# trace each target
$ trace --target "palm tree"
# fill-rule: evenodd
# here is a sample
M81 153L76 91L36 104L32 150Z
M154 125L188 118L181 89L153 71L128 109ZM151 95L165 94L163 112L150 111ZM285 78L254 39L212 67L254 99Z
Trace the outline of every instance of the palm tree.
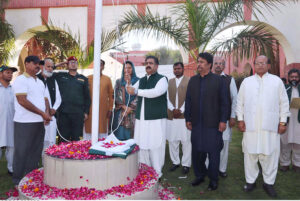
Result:
M93 41L87 48L83 48L81 44L80 33L73 35L71 30L68 27L64 29L69 31L65 31L56 27L50 20L48 24L43 18L42 20L45 25L46 29L45 31L29 30L33 35L34 33L34 38L43 50L42 54L49 57L50 56L56 58L61 61L67 58L72 55L77 57L81 66L84 68L89 66L93 62L94 58L94 45ZM118 37L115 30L107 31L103 29L101 37L101 52L104 52L113 49L122 44L122 42L117 41Z
M171 10L173 16L177 16L175 20L167 16L154 15L147 7L145 15L135 10L127 12L124 17L119 23L119 29L122 34L132 31L137 32L143 35L148 35L152 34L158 38L163 40L170 39L183 48L195 58L198 52L202 52L207 51L207 47L219 30L222 30L229 22L238 23L245 26L243 6L252 7L254 16L257 20L259 15L263 15L262 7L266 7L267 12L271 12L275 9L277 9L279 4L284 4L279 0L264 0L260 1L254 0L229 0L217 1L205 0L187 0L182 3L175 5ZM242 32L236 35L231 39L217 43L211 50L214 53L218 51L224 54L232 54L240 56L242 58L246 57L249 58L259 54L265 54L274 61L275 56L274 52L274 48L277 41L265 24L261 22L257 21L253 26L245 28Z
M11 56L14 45L15 38L14 33L12 26L1 17L4 12L4 4L8 2L8 0L1 0L0 3L0 45L0 64L4 64L8 62L9 57Z

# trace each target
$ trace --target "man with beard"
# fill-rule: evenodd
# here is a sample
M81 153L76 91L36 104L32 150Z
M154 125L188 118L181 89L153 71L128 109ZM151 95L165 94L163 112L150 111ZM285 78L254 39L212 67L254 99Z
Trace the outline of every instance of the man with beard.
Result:
M281 136L281 141L280 164L280 170L284 172L288 170L292 160L293 169L297 172L300 172L300 108L295 106L291 105L290 110L291 115L290 115L287 128L287 132ZM286 87L287 92L290 103L294 100L295 101L298 97L298 102L299 100L300 90L300 86L299 82L300 78L300 74L299 70L295 69L291 69L288 73L288 80L289 84Z
M150 166L154 168L160 178L162 175L162 168L164 164L165 154L166 133L167 113L167 96L168 82L166 77L157 73L159 63L157 58L154 56L147 56L145 60L146 70L147 74L132 86L127 86L126 88L129 94L132 95L136 94L138 96L138 100L136 110L136 117L134 139L140 148L139 157L139 162Z
M191 78L188 84L185 103L185 112L184 114L187 128L193 132L191 132L192 152L192 162L196 179L192 182L192 186L196 186L203 182L206 175L208 175L210 182L208 188L210 191L218 189L218 179L220 160L220 153L223 147L222 133L226 128L226 124L229 111L228 92L223 79L218 75L214 74L210 71L213 64L213 56L209 53L203 52L205 53L200 53L197 59L198 63L198 69L199 73ZM209 160L208 171L205 165L207 155Z
M37 76L44 84L50 96L48 98L50 106L50 114L52 118L52 120L49 125L46 125L45 128L44 149L49 148L47 147L51 146L56 143L56 131L57 125L55 116L56 112L59 107L61 103L61 97L58 85L53 76L52 78L54 67L54 63L51 58L47 58L41 63L40 61L40 65L41 71Z
M0 158L2 158L2 152L1 148L6 146L6 152L5 152L7 163L8 174L12 176L13 170L13 163L14 143L14 126L13 122L14 112L14 94L11 86L10 83L12 79L13 73L17 71L17 69L13 67L9 67L3 64L0 68Z
M173 65L173 71L176 78L170 79L168 89L168 108L167 135L167 139L169 143L169 147L170 155L173 165L169 171L174 171L180 166L179 149L180 141L182 145L182 152L183 154L181 163L183 168L182 171L183 174L187 174L191 165L191 141L190 139L191 135L190 131L186 128L185 123L184 115L185 99L186 95L187 85L189 81L189 77L183 76L184 70L184 66L182 62L178 62Z
M237 89L235 81L233 77L224 73L225 66L225 62L224 58L219 57L215 57L214 60L213 71L214 73L219 75L224 79L227 89L230 93L228 95L229 109L230 113L228 114L227 121L226 129L223 133L223 141L224 145L222 150L220 154L220 160L219 175L222 177L227 177L227 173L226 172L227 168L228 156L229 148L229 144L231 140L232 131L231 128L234 127L235 123L236 114L235 113L236 107Z
M83 75L77 73L78 66L78 62L76 57L72 56L67 59L68 67L68 73L63 72L55 73L54 76L58 83L62 99L62 102L58 110L58 129L63 138L62 141L68 140L69 141L79 141L81 136L83 136L83 128L84 122L88 117L91 100L90 96L89 89L88 79Z
M268 58L262 54L255 59L255 75L245 78L242 83L237 98L237 107L236 112L238 119L238 128L243 134L242 147L244 155L244 163L246 182L244 189L245 192L251 192L256 186L256 180L259 174L258 160L262 168L263 182L263 188L269 196L276 198L277 194L273 186L276 178L280 151L280 134L285 133L287 118L289 115L289 106L288 97L282 80L278 77L268 73L270 67Z
M37 169L39 161L40 160L43 147L43 143L45 132L44 124L49 124L51 117L49 113L49 105L48 98L49 96L42 81L37 78L36 75L40 69L39 66L40 59L36 56L29 56L25 58L25 68L26 72L16 78L13 84L13 88L15 95L14 136L14 144L13 175L13 181L14 185L18 185L23 176L35 169Z

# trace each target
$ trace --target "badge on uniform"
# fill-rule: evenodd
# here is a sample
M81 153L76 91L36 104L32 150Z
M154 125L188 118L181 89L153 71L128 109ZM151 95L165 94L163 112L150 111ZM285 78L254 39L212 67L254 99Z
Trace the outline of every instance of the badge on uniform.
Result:
M84 82L84 79L78 78L77 80Z

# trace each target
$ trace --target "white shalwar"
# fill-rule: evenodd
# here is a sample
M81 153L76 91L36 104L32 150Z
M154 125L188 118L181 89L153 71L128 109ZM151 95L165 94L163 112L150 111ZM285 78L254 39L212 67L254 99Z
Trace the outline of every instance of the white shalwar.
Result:
M236 109L238 121L245 121L246 129L243 135L242 146L244 154L244 164L246 180L247 183L253 183L256 181L259 171L257 162L259 161L262 167L263 178L265 183L271 185L275 183L277 172L280 149L280 136L278 133L278 128L279 122L286 122L289 115L289 103L286 91L282 81L277 76L266 73L261 77L256 74L247 78L242 82L237 99L237 109Z
M231 140L232 134L232 130L229 126L229 121L227 121L226 129L223 133L223 141L224 145L222 151L221 149L220 158L220 162L219 171L222 172L226 172L227 168L228 158L229 148L229 144ZM236 113L235 115L236 110L237 98L237 87L234 79L232 76L230 84L230 89L231 107L231 113L230 117L232 118L236 118ZM227 75L223 72L222 71L221 76L225 76Z
M182 151L183 155L182 156L181 165L187 167L191 167L191 152L192 148L191 141L191 131L189 131L186 127L185 119L175 119L171 120L167 120L167 130L166 137L169 143L170 159L171 157L172 162L175 166L180 164L179 149L180 141L182 145ZM167 95L168 101L168 109L172 111L176 108L176 109L180 109L181 113L184 113L185 104L183 104L181 108L178 108L178 92L177 90L176 97L175 106L170 102L169 98L169 94ZM182 80L183 76L178 79L179 78L175 78L176 84L177 89Z
M289 119L289 124L288 122L287 130L285 134L281 135L281 146L280 161L280 165L283 166L288 166L291 164L291 160L294 166L300 167L300 124L298 120L298 113L299 109L294 108L290 108L291 115ZM291 99L295 98L299 98L299 94L298 87L292 87Z
M144 119L144 98L153 98L158 97L167 92L168 87L168 83L166 78L161 78L156 84L155 88L149 89L138 89L139 85L139 81L133 85L138 96L143 97L142 101L140 119L136 119L135 124L134 140L135 140L137 144L140 148L139 157L139 162L150 166L154 168L160 177L162 176L162 168L164 164L165 156L166 131L167 119L147 120Z
M225 173L227 170L228 157L229 149L229 145L231 141L232 135L232 130L229 125L229 121L227 121L225 130L223 133L223 148L220 153L220 162L219 171ZM236 114L237 94L237 87L234 78L232 77L230 84L230 88L231 108L231 113L230 118L236 118ZM206 165L208 168L208 164L209 162L207 157L206 161ZM228 76L223 72L222 71L221 76Z
M56 142L57 123L56 119L53 115L52 117L52 120L49 124L45 126L45 130L44 145L44 150L48 148L50 146L54 145ZM55 100L55 101L54 105L51 101L49 90L46 84L46 88L47 92L46 95L49 101L50 109L53 109L57 111L62 101L59 89L57 82L55 81L56 95Z
M6 152L5 152L7 163L7 169L11 172L13 172L13 165L14 143L14 124L13 119L15 111L14 106L14 95L13 90L11 85L7 86L9 87L4 87L0 82L0 159L2 156L2 151L1 147L6 147Z

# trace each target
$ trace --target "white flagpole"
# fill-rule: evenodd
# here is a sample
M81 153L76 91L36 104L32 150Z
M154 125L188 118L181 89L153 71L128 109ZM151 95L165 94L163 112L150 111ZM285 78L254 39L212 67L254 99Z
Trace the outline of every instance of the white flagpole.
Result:
M92 112L93 110L92 117L92 145L93 145L98 142L98 138L99 118L99 109L100 89L100 69L101 49L101 43L102 23L102 0L95 0L95 24L94 45L94 66L93 87L93 94L92 101L93 99Z

